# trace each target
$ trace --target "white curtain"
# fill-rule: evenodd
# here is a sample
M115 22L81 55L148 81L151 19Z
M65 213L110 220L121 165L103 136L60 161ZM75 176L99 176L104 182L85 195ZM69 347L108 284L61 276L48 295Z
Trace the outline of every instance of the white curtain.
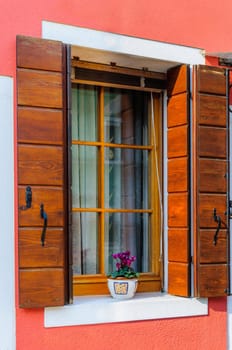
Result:
M93 146L73 145L72 148L72 202L73 208L97 208L97 191L98 187L97 180L97 148ZM98 272L97 255L97 213L86 212L84 213L73 213L73 257L74 273L79 274L93 274ZM97 127L97 107L98 97L97 90L93 87L87 87L81 86L78 88L73 89L72 102L72 139L84 141L96 141Z

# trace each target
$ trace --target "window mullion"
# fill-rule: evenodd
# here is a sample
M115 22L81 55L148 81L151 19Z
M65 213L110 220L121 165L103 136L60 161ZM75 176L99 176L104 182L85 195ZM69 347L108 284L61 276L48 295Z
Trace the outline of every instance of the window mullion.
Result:
M99 169L98 167L99 175L99 207L101 210L99 214L99 247L100 267L100 273L104 273L105 272L104 261L104 250L105 232L104 234L105 229L104 208L105 207L104 200L105 196L104 191L104 88L102 87L100 88L99 101L99 113L98 117L99 123L99 139L100 143L99 150Z

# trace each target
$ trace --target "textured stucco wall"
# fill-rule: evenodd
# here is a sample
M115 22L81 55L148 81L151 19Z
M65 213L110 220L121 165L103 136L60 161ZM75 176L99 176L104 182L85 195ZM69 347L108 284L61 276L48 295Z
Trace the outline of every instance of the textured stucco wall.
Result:
M225 299L213 299L209 301L209 316L150 321L85 326L45 329L43 327L43 310L19 310L17 320L17 350L24 350L30 349L37 350L97 350L125 349L148 350L226 350L226 304Z
M231 10L232 6L230 0L223 0L222 2L214 3L210 0L192 0L188 1L180 0L155 1L151 0L142 1L126 0L94 0L87 2L80 0L42 0L38 1L20 0L1 1L0 22L1 35L0 52L0 74L11 74L14 69L14 55L10 55L6 57L6 53L14 52L14 44L15 34L22 34L40 36L41 30L41 20L45 20L81 26L89 28L113 32L150 39L203 48L209 52L222 51L231 51L232 42L231 37Z

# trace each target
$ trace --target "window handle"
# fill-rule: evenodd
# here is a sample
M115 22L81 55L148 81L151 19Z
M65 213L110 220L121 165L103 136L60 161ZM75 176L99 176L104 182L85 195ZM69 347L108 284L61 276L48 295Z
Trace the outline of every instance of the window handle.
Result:
M221 228L221 218L220 216L216 214L216 208L214 208L213 213L214 221L217 222L218 226L217 224L217 228L214 236L213 243L215 245L217 244L218 234Z
M32 200L32 191L30 186L27 186L25 192L25 205L20 206L19 209L22 210L26 210L30 208L31 208Z
M41 217L44 221L44 223L41 235L41 245L44 246L45 244L46 231L47 227L47 220L48 218L46 212L44 210L44 205L45 204L41 203L40 208L40 215Z

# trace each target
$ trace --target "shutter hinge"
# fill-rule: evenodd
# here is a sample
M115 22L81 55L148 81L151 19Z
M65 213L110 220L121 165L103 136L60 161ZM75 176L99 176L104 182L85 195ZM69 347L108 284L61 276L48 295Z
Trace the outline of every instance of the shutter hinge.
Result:
M232 211L231 213L232 205L232 200L229 200L229 218L232 219Z

